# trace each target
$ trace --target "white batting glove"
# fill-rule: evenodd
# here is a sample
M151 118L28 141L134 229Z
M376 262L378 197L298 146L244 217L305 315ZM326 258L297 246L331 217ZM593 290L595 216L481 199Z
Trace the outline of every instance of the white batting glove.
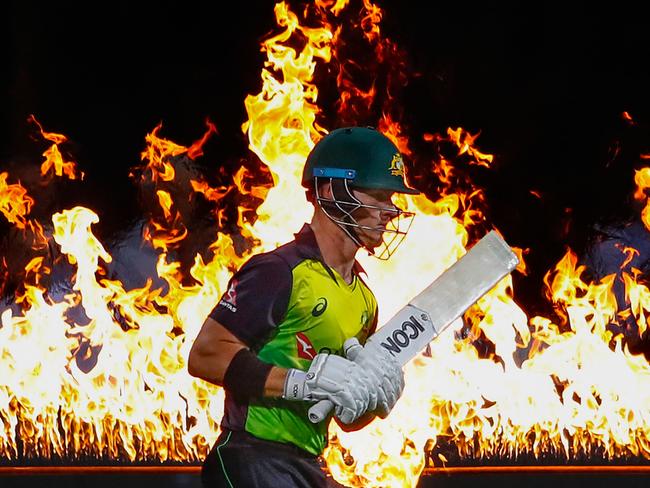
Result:
M368 376L359 365L343 357L331 354L319 353L313 360L307 372L296 369L289 369L284 387L283 399L292 400L318 401L324 399L330 400L335 406L335 414L343 423L348 424L352 423L368 410L370 403L370 394L368 386L371 382Z
M389 351L379 345L369 344L365 347L361 346L357 339L353 337L347 340L343 346L347 357L363 368L371 380L369 391L377 393L377 414L384 419L388 415L403 392L404 384L404 375L400 364L397 359L392 356Z

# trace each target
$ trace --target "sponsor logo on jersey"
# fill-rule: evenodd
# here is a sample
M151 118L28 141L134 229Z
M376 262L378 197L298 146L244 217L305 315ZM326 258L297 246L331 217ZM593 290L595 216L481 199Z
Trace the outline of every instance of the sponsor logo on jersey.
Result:
M316 355L316 351L309 338L304 334L299 331L296 335L296 339L297 351L299 357L304 359L313 360Z
M367 310L364 310L361 315L361 317L360 322L362 327L366 327L368 325L369 319L369 314Z
M236 291L236 287L238 283L236 279L233 279L230 284L229 288L223 296L220 302L219 301L220 305L228 309L233 312L237 312L236 295L237 295Z
M361 337L365 338L367 335L370 329L371 324L369 312L366 310L364 310L361 315L360 319L360 323L361 329L360 331Z
M323 314L325 311L327 307L328 303L326 298L324 297L319 297L317 303L313 308L312 311L312 316L317 317Z

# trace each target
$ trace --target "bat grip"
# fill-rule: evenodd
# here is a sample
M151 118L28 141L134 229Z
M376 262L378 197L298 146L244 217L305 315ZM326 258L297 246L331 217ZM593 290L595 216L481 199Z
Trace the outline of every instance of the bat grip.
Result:
M318 423L324 420L328 416L330 411L334 408L334 404L332 401L325 399L318 402L309 409L308 414L309 420L313 423Z
M318 402L309 409L308 414L309 420L313 423L318 423L324 420L329 414L334 407L334 403L332 401L325 399ZM362 347L356 339L348 339L344 345L345 354L348 359L354 361Z

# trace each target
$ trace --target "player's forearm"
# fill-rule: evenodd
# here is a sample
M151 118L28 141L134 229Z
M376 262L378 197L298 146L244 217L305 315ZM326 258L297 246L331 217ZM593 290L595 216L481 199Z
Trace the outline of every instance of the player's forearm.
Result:
M274 366L271 370L269 374L265 383L264 390L264 397L281 397L284 391L284 387L288 370L280 367Z
M191 375L227 389L233 394L248 397L282 397L287 370L282 368L276 367L262 361L245 344L222 325L211 318L207 318L190 351L188 361L188 371Z
M225 374L233 358L244 346L240 344L230 343L220 343L218 352L211 347L209 348L193 347L188 358L188 371L190 375L204 380L218 386L223 386Z
M193 376L197 377L215 385L224 387L226 382L226 373L231 364L233 359L245 346L238 344L220 343L218 354L210 351L193 350L190 355L188 363L188 372ZM263 397L278 397L282 396L287 373L286 369L274 366L269 372L264 383ZM239 381L245 382L251 379L242 377Z

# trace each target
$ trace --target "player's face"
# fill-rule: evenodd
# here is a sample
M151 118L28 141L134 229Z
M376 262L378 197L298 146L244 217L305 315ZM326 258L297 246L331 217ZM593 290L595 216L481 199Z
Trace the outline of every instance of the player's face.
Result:
M394 192L386 190L358 190L353 190L354 195L361 203L370 207L362 207L354 212L354 217L360 228L356 229L358 236L366 246L373 248L378 247L382 242L384 232L389 221L394 218L399 214L399 210L395 205L392 200Z

